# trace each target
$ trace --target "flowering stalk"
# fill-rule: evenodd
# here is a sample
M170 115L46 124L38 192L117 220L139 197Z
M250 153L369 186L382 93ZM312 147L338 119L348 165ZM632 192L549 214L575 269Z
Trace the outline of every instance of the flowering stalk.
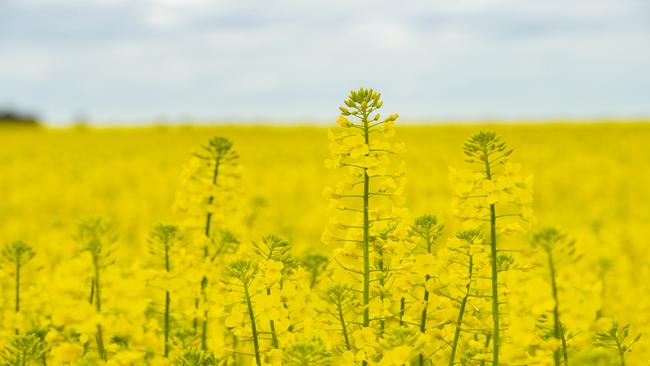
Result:
M221 137L214 137L209 143L206 149L210 155L204 159L213 159L213 170L211 183L214 188L218 187L218 180L221 167L223 163L229 164L236 160L237 156L232 149L232 141ZM201 344L204 351L207 349L208 311L206 307L202 321L201 336ZM204 234L207 240L211 238L211 225L213 213L211 210L208 210L205 221ZM201 294L203 301L207 302L207 297L206 290L208 282L207 276L203 276L201 283ZM216 197L212 193L207 200L208 206L212 206ZM204 245L204 259L210 256L208 244Z
M554 228L548 228L536 232L533 236L533 245L542 249L546 256L548 268L551 291L554 305L552 310L553 320L553 324L552 333L554 338L561 342L561 346L553 352L553 359L556 366L563 364L567 366L569 362L567 342L567 338L565 334L565 328L560 317L560 306L558 286L558 274L556 268L556 260L554 255L554 251L559 251L565 257L575 257L575 241L568 241L566 235Z
M341 115L337 122L341 127L351 130L338 136L330 132L332 159L325 162L328 167L344 167L350 170L349 180L340 184L335 191L330 188L326 188L324 195L333 201L333 206L344 211L357 213L361 216L359 224L336 224L329 228L324 235L324 241L345 241L357 243L360 247L362 262L358 273L361 277L362 309L362 327L370 326L370 304L373 264L381 265L381 257L375 263L370 256L380 253L373 248L377 237L372 233L380 231L375 227L381 220L389 227L391 218L372 217L371 213L371 198L392 197L400 190L394 179L399 176L386 174L385 167L389 161L387 155L401 149L401 145L395 147L372 136L380 132L385 137L394 136L394 122L398 117L395 113L382 121L376 112L384 103L380 100L380 94L370 89L353 90L345 103L347 107L340 107ZM334 202L341 199L356 199L360 201L358 205L342 205ZM351 238L344 238L339 236L341 229L358 232ZM372 189L376 180L382 176L386 179L378 190ZM347 119L348 115L358 119L358 124L353 123ZM363 188L357 193L347 193L359 186Z
M496 227L496 215L495 202L489 202L490 257L491 279L491 290L492 312L493 325L492 332L493 356L492 361L495 366L499 366L500 329L499 310L500 305L499 301L498 280L497 255L498 257ZM471 137L464 147L465 153L469 158L484 165L484 172L486 180L490 181L493 179L492 174L492 161L494 153L503 153L503 157L509 155L513 150L505 151L505 145L502 144L497 147L498 140L494 133L484 133L482 132Z
M255 253L257 254L258 264L263 275L263 280L266 290L266 295L270 296L274 286L280 287L282 282L283 270L288 268L287 264L291 263L293 259L289 252L290 250L289 242L273 234L270 234L262 238L261 244L253 243ZM269 324L273 349L277 349L280 347L274 319L270 319Z
M112 234L112 225L108 222L100 218L95 218L84 221L79 224L77 233L75 239L82 244L82 249L90 253L92 260L93 272L91 294L88 302L95 305L95 311L100 315L102 311L102 283L101 278L102 270L107 266L114 263L110 259L111 253L106 246L116 239ZM96 341L99 356L105 361L107 360L107 354L104 344L102 324L96 324Z
M329 313L340 323L341 331L344 341L345 350L352 350L349 334L348 327L345 317L350 310L354 297L353 290L347 286L342 284L333 284L328 290L327 297L327 301L335 306L335 310L334 313Z
M178 227L171 225L159 224L155 226L151 235L150 246L150 252L155 256L160 257L165 276L168 281L171 271L171 251L175 241L179 240ZM169 342L170 331L171 293L168 286L165 287L165 304L163 320L164 334L164 357L169 358L170 345Z
M21 271L24 265L30 261L35 255L33 249L22 241L15 241L10 244L5 245L2 250L2 258L5 263L4 266L8 266L13 268L15 287L14 306L14 310L17 315L21 309ZM15 331L18 335L18 328L16 327Z
M455 236L459 239L463 240L465 244L460 248L454 248L453 250L461 254L465 258L464 262L458 263L467 267L467 281L465 286L465 290L461 299L455 324L454 337L451 346L449 361L449 366L454 366L456 353L459 345L462 329L463 319L465 315L467 305L471 294L473 277L474 277L474 256L470 247L470 245L475 243L477 239L480 240L480 231L477 230L461 231Z
M527 221L531 216L530 204L532 197L530 192L531 178L524 179L519 172L520 168L509 162L509 156L513 151L493 132L480 132L469 138L463 148L468 163L477 164L478 171L466 171L458 172L452 169L452 178L457 182L454 215L464 220L466 226L473 228L480 227L485 222L489 223L489 255L491 290L491 305L492 327L491 333L492 353L492 364L499 366L501 342L501 308L499 274L513 260L506 255L502 255L497 243L498 235L514 233L522 230L520 225L514 221L498 227L497 222L502 218L511 220L519 218ZM501 208L500 215L497 215L497 203Z
M416 245L413 251L415 255L422 254L429 259L433 253L433 246L441 234L444 228L444 224L439 224L436 216L430 215L424 215L416 218L410 229L410 234L415 237ZM424 306L420 315L419 329L420 333L425 333L428 313L429 292L426 285L431 278L430 274L426 273L424 279L423 300ZM400 323L401 323L405 305L405 298L402 297L400 303ZM425 361L425 355L421 352L418 356L418 365L423 366Z
M632 351L632 346L638 342L641 338L641 334L639 334L629 341L625 341L629 335L630 324L628 324L619 329L618 321L612 321L611 326L608 330L597 332L595 339L595 346L608 348L616 351L620 362L620 366L625 366L626 364L625 353Z
M242 288L243 292L246 309L249 319L253 343L255 360L257 366L261 366L261 357L259 341L259 336L256 321L256 316L253 307L251 289L251 284L258 271L257 265L256 267L250 259L239 259L230 263L228 270L230 277L238 281L235 285Z
M308 253L302 258L301 263L302 266L309 271L310 277L310 288L313 289L316 287L321 276L326 270L328 266L330 261L328 257L324 255L316 253Z
M186 215L186 222L192 235L199 235L189 242L200 244L197 247L197 264L207 265L221 255L224 248L224 241L221 248L213 248L219 241L214 234L226 232L223 222L228 215L229 203L233 197L233 192L239 176L238 155L233 149L233 142L223 137L215 136L199 151L194 153L183 171L182 177L184 181L183 188L177 192L175 207L181 213ZM209 327L208 320L208 290L209 280L206 270L200 278L199 293L194 300L194 308L198 311L202 303L205 304L201 322L196 314L193 320L193 328L196 335L200 337L202 350L206 352ZM227 247L232 242L228 240Z

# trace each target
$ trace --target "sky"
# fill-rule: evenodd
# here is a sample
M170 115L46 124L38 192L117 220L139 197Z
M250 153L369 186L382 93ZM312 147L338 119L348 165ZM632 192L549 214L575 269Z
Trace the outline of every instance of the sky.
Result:
M81 119L97 123L170 122L192 120L272 120L276 122L325 121L336 117L337 109L351 88L372 87L382 92L387 113L396 112L410 120L650 117L650 0L429 0L425 1L279 0L0 0L0 107L32 111L51 124L62 124Z

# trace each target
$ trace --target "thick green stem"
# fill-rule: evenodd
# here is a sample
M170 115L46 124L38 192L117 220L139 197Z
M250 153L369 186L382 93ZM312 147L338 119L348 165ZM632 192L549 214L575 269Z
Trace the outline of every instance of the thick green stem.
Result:
M204 311L201 329L201 343L203 352L207 350L208 315L208 309L207 305ZM212 212L208 212L206 216L206 222L204 232L205 237L209 239L211 234L211 230ZM215 167L212 179L212 184L216 186L218 176L221 158L218 155L215 159ZM207 292L206 294L208 280L206 276L203 276L201 283L201 296L207 304ZM209 257L209 249L207 245L204 248L204 258ZM210 196L207 203L212 204L214 200L214 196ZM198 308L199 302L197 299L196 304Z
M277 336L274 320L270 320L270 327L272 340L272 344L274 349L279 349L279 342ZM267 295L271 295L271 290L269 287L267 290Z
M21 279L20 274L21 264L20 257L19 255L16 259L15 276L15 312L18 313L20 312L20 281ZM19 330L17 325L16 323L15 334L19 334Z
M20 273L21 263L20 258L19 256L16 260L15 277L15 311L17 314L20 310Z
M426 281L430 280L430 275L426 275L425 280L425 285L423 301L424 301L424 307L421 314L420 328L419 328L421 333L424 333L426 328L427 315L428 311L428 305L429 293L426 287ZM424 354L420 353L418 357L418 362L419 366L423 366L424 364L425 358Z
M249 292L248 284L244 283L244 287L245 297L247 305L251 326L255 356L257 366L261 366L261 358L259 345L258 334L256 326L256 321L252 304L251 298Z
M165 302L164 325L164 357L168 359L169 353L169 344L170 322L170 310L171 296L170 291L167 290L165 294ZM170 264L169 251L169 243L165 243L165 268L167 273L169 273L171 268Z
M490 259L492 283L492 307L493 329L492 334L493 342L493 359L492 365L497 366L499 365L500 330L498 288L498 265L497 258L498 254L497 249L496 224L496 218L495 205L491 203L490 208ZM492 180L491 169L489 159L489 155L486 147L484 147L483 154L483 159L485 163L486 177L488 180Z
M405 311L405 298L403 297L401 297L400 302L400 309L399 324L400 326L404 325L404 321L403 318Z
M384 289L383 288L385 283L385 279L383 271L384 270L383 257L383 253L381 253L382 258L381 258L379 262L378 269L379 269L381 278L379 280L380 289ZM380 320L380 335L383 335L383 333L385 329L385 320L382 315L382 317ZM383 304L383 301L385 296L383 292L383 290L380 290L380 298Z
M364 168L364 183L363 206L363 257L364 261L363 276L363 303L364 307L363 316L363 326L368 328L370 321L369 313L370 291L370 249L369 226L369 192L370 178L367 171L367 168ZM362 121L364 132L364 138L366 146L370 146L369 141L369 127L368 114L364 109ZM364 360L361 365L366 366L367 362Z
M564 365L568 366L568 355L567 344L559 313L559 302L556 278L556 271L551 249L549 248L547 252L551 280L552 292L554 303L553 313L554 319L554 337L562 342L561 348L555 350L553 354L554 356L554 361L556 366L559 366L563 360Z
M96 327L97 331L96 337L96 341L98 348L98 352L101 358L105 361L107 361L107 357L106 352L104 347L102 326L99 323Z
M491 339L491 334L487 333L489 334L486 334L486 340L484 346L487 349L489 347ZM481 366L485 366L486 362L485 358L484 360L481 360L480 365Z
M473 268L473 258L470 254L469 258L468 273L469 273L468 282L466 286L466 290L465 295L462 300L460 305L459 312L456 323L456 327L452 344L451 349L449 364L449 366L453 366L455 362L455 356L458 346L460 338L462 327L462 323L466 307L470 293L471 289L472 274Z
M167 358L169 354L169 342L170 320L170 292L166 291L165 305L164 324L164 357Z
M363 313L363 327L369 327L369 313L370 291L370 255L369 224L369 188L370 178L367 171L364 167L364 182L363 205L363 277L363 304L364 308ZM369 125L366 112L364 110L362 121L364 132L365 143L369 146Z
M208 314L207 305L205 310L204 311L202 323L201 342L202 350L205 351L207 350L207 340L208 324L207 317L208 319ZM207 300L204 296L204 300L207 304Z
M424 309L422 310L421 317L420 328L420 332L424 333L426 327L427 313L429 294L429 293L425 286L423 299L424 303ZM425 279L425 283L430 279L430 275L426 275Z
M95 277L91 278L91 287L89 296L88 300L90 305L91 304L92 305L94 300L94 296L95 286L94 278Z
M625 366L625 352L623 349L621 342L618 338L618 336L616 336L616 343L620 361L620 366Z
M490 245L491 250L490 258L492 281L492 307L493 329L492 335L493 341L493 365L498 366L499 364L499 337L500 333L499 312L498 287L498 278L496 238L496 217L494 204L490 205L491 242Z
M98 314L101 313L101 307L102 303L101 296L100 268L99 259L98 254L93 257L93 262L95 274L94 279L95 307ZM102 326L99 324L97 324L97 328L96 341L99 355L105 362L107 359L107 355L104 347Z
M425 305L421 315L420 332L423 333L425 332L426 322L427 318L428 306L429 293L426 287L426 281L430 280L430 275L426 275L425 280L424 301ZM427 231L425 239L426 241L427 251L430 255L432 251L433 242L429 231ZM424 365L425 358L425 354L419 354L418 359L418 365L420 366Z
M348 333L347 328L342 309L342 304L339 302L337 305L339 320L341 324L342 332L344 337L346 348L347 350L351 350L351 346Z

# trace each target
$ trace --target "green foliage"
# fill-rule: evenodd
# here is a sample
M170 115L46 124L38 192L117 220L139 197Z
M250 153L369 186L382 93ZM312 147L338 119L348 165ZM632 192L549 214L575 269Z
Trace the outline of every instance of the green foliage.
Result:
M283 355L283 364L287 366L328 366L332 364L331 358L332 356L327 346L320 337L314 337L308 340L298 341L288 346Z
M239 240L233 232L226 229L221 229L221 228L217 230L217 235L212 235L210 239L212 245L214 249L211 259L214 260L218 257L225 254L232 254L236 252L239 246L240 242Z
M330 260L327 256L317 253L308 253L302 257L301 262L302 266L309 271L311 280L310 283L310 287L315 287L319 280L322 274L326 271L329 264Z
M473 163L487 164L491 165L497 162L503 163L508 156L514 151L508 147L505 142L501 142L501 137L496 135L496 133L491 131L487 132L482 131L473 135L464 143L463 150L467 157L466 162ZM501 155L495 156L493 154L500 154Z
M100 267L105 267L114 263L110 260L112 254L110 246L118 239L114 232L113 225L107 220L100 217L82 220L78 225L77 232L74 237L77 242L81 244L83 251L88 251L92 256L95 263Z
M466 230L463 230L456 233L456 237L469 243L483 242L484 241L482 237L482 231L479 229L470 229Z
M552 255L554 260L562 260L571 263L579 261L582 257L577 253L576 246L576 242L574 239L570 239L567 234L554 227L549 227L537 231L533 234L532 245L539 248Z
M261 243L255 242L253 243L254 251L258 255L260 260L264 263L272 260L284 263L289 260L291 256L290 251L290 245L288 241L274 234L268 234L262 238Z
M219 165L222 164L236 164L239 156L233 148L233 142L226 138L220 136L216 136L209 140L208 144L203 146L203 152L194 154L194 155L203 160L209 161L211 163L216 163L215 170L215 175L217 174Z
M409 229L409 234L417 238L419 243L418 246L425 250L427 253L431 253L433 249L433 245L441 235L444 229L445 225L438 222L437 216L428 214L417 217Z
M344 346L347 350L351 349L349 324L346 320L348 315L355 312L355 309L359 302L358 296L353 288L347 285L341 283L337 283L330 286L328 289L326 297L326 301L334 306L334 310L327 311L340 326L340 331L343 337L344 342Z
M11 243L4 246L1 253L3 261L5 265L20 266L30 261L35 255L35 253L31 247L22 241L15 241Z
M255 276L258 270L257 265L253 263L253 261L249 259L237 259L230 263L227 269L230 276L240 281L243 286L248 286Z
M175 366L215 366L218 364L218 360L212 352L208 351L203 351L195 349L187 349L189 350L184 350L174 359L173 364Z
M28 366L40 364L42 358L46 351L45 346L41 338L35 334L29 334L25 335L16 335L11 338L9 342L0 353L1 366Z
M597 347L601 347L617 351L619 355L621 366L625 366L625 354L632 351L632 347L641 339L641 334L637 334L633 339L629 340L628 337L630 334L630 323L620 328L617 321L612 321L611 327L606 331L601 331L596 334L594 343Z
M174 225L162 224L157 224L152 231L149 241L149 251L153 256L161 259L166 271L170 272L170 251L176 242L182 239L178 227Z
M371 89L366 89L362 88L356 91L352 91L344 102L349 109L343 106L339 107L342 115L347 116L352 115L364 119L372 112L382 107L384 101L380 101L381 94ZM379 120L379 113L372 119Z

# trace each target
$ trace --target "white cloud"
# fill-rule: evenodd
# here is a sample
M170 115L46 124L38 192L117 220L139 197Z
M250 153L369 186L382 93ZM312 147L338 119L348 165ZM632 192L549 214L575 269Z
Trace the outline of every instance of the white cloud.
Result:
M553 0L537 2L511 0L413 1L406 5L395 1L201 0L84 0L10 0L0 3L0 44L12 51L0 59L0 100L39 108L49 120L66 120L82 109L97 120L149 119L158 115L212 117L327 118L336 113L336 106L350 88L366 85L380 88L394 107L409 117L553 116L558 115L650 114L650 108L640 95L650 95L650 28L648 3L640 0Z

